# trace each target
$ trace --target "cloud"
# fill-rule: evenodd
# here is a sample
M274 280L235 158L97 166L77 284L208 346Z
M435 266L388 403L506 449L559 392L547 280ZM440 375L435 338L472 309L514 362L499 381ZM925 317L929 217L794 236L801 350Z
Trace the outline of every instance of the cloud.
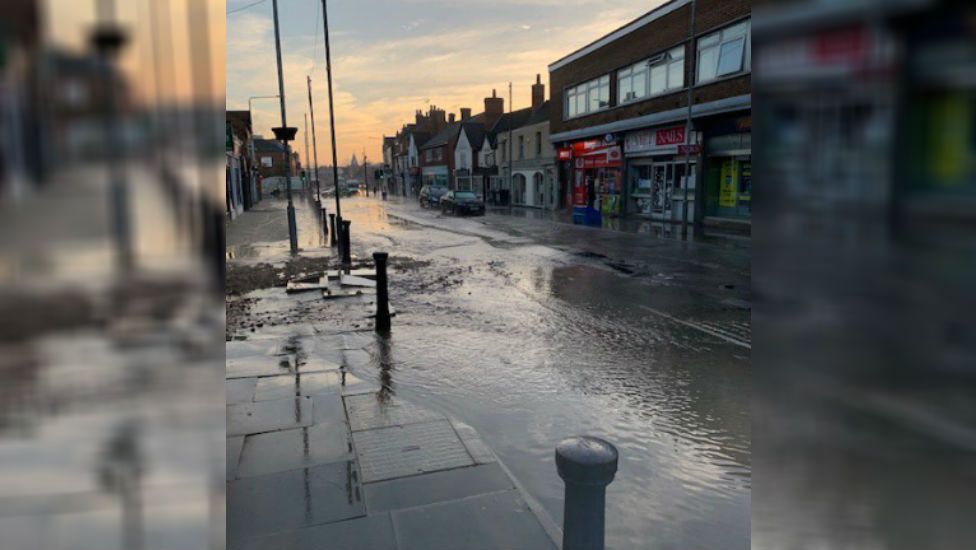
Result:
M613 7L593 0L559 1L560 9L553 12L554 0L530 0L517 6L510 0L490 5L494 12L480 11L486 4L474 2L460 25L453 20L412 18L383 27L383 32L350 32L341 24L332 24L335 109L340 162L346 162L353 153L360 157L364 148L370 158L380 158L381 136L394 134L405 121L412 120L414 111L431 103L455 111L459 107L470 107L476 114L483 109L483 100L494 89L508 101L507 84L512 81L516 109L530 104L530 87L539 72L546 81L547 65L652 9L644 0L622 0ZM310 20L306 30L282 37L285 86L289 123L300 127L296 148L304 155L303 115L308 109L305 75L312 76L319 162L331 158L328 135L328 106L321 27L316 37ZM272 20L265 14L241 14L235 22L233 35L228 28L227 51L228 105L246 106L248 95L277 94ZM267 133L266 128L278 124L280 116L273 101L254 102L256 130Z

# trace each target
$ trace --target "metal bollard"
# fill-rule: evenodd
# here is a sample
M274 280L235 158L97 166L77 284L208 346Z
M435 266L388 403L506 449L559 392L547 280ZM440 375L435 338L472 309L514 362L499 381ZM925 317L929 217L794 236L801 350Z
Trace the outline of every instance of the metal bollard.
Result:
M555 457L558 473L565 483L565 494L562 550L603 550L605 538L605 488L613 481L618 465L618 452L612 444L596 437L579 436L563 440L556 446Z
M348 268L351 266L350 237L350 229L351 221L346 220L342 220L342 229L340 237L342 242L342 263L344 267Z
M376 277L377 305L375 321L375 330L378 332L386 332L390 330L391 326L391 319L389 307L387 269L388 253L384 252L374 252L373 255L376 271Z
M329 230L329 226L327 210L325 207L320 207L320 220L322 224L323 236L327 238L330 232Z
M330 245L334 247L337 245L336 229L336 225L335 221L336 215L330 212L329 217L329 225L331 229L329 232L331 236L330 239Z

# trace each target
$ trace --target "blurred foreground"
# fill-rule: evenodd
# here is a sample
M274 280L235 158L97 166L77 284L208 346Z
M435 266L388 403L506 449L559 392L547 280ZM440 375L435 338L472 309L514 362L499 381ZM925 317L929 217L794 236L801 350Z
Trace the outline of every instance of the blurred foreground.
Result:
M43 2L12 0L0 9L0 308L0 547L21 549L224 548L223 301L222 297L223 197L219 116L223 92L214 93L211 59L222 68L223 57L210 52L205 2ZM195 52L193 64L177 55L187 47Z
M976 469L976 331L973 320L976 298L976 10L972 3L864 0L843 2L807 1L756 7L754 23L757 182L753 284L754 293L753 548L955 549L976 547L976 528L970 520Z

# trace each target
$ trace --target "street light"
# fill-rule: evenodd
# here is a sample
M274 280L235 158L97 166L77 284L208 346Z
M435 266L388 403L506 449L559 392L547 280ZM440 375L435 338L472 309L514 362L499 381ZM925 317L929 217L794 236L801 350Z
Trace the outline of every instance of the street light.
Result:
M323 26L326 60L326 66L328 81L328 88L331 138L332 146L332 157L333 175L335 188L336 210L336 230L339 231L342 227L338 170L335 127L331 61L328 19L327 0L322 0L323 12ZM343 254L344 264L349 256L349 251L344 249ZM340 238L340 243L344 240Z
M288 142L292 140L297 132L297 128L291 128L287 126L286 113L286 103L284 90L278 17L278 0L273 0L273 11L278 81L281 116L281 127L273 128L276 138L282 142L285 151L285 173L287 196L287 212L290 248L291 254L296 255L298 251L297 234L294 205L292 200L291 179L291 154Z

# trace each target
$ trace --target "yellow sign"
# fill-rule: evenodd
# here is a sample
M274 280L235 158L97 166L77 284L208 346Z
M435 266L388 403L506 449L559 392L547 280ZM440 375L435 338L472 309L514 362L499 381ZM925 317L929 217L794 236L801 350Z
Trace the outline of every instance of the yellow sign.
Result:
M738 180L738 164L735 160L730 158L723 161L721 168L719 207L728 207L732 208L736 207Z

